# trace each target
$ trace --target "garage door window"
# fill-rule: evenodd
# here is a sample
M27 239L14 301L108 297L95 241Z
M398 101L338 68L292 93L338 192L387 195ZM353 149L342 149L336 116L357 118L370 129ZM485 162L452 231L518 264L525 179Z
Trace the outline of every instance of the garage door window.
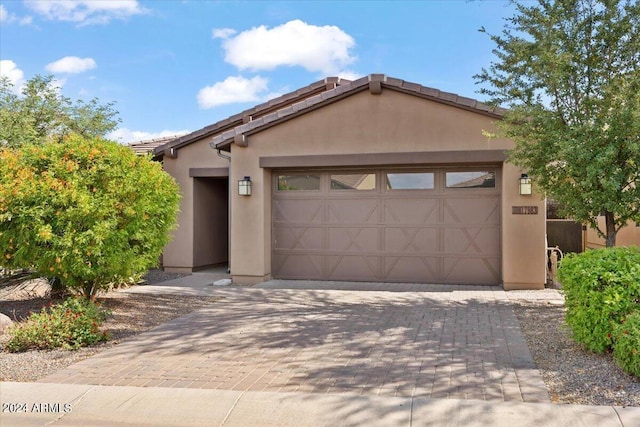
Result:
M397 173L386 173L386 188L389 190L417 190L434 189L434 172L399 172Z
M376 186L376 175L373 173L350 173L346 174L330 174L331 186L331 190L375 190Z
M320 175L279 175L277 179L277 191L309 191L320 190Z
M461 171L459 172L446 172L446 188L495 188L495 172L491 171Z

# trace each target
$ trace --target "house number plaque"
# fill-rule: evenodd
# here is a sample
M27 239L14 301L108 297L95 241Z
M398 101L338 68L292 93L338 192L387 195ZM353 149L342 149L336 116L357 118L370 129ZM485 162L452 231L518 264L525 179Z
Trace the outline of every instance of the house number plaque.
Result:
M512 214L517 215L537 215L538 213L538 206L512 206Z

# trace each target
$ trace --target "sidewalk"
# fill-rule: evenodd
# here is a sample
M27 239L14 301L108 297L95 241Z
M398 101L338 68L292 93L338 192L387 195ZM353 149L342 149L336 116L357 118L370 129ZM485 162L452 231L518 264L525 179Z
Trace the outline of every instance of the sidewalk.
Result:
M626 408L603 406L588 406L466 400L295 393L243 392L234 391L48 384L41 383L0 383L0 393L3 410L7 409L6 403L27 404L27 413L0 413L0 425L18 427L51 425L56 426L108 426L117 424L131 426L299 426L390 426L523 427L593 426L606 427L640 425L640 408ZM33 412L32 409L48 410L53 412ZM34 403L48 404L34 407Z

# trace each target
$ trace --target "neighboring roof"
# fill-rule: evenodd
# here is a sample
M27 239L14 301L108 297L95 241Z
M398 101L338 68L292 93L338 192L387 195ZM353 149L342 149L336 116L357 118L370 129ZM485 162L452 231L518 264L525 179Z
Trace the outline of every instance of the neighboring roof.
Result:
M495 187L495 175L492 171L485 174L474 178L473 178L450 185L446 184L448 188L459 188L482 187Z
M342 189L358 189L365 180L369 175L368 173L361 174L345 173L347 174L335 175L331 175L331 184L332 188L336 187Z
M211 145L220 148L226 147L235 141L243 141L245 136L255 133L300 115L334 102L358 92L369 90L375 94L381 93L382 89L389 89L417 96L437 102L472 111L498 119L502 117L505 110L498 107L488 105L471 98L463 97L453 93L445 92L381 74L371 74L371 75L339 86L302 100L248 122L224 131L214 136Z
M168 143L163 144L153 149L154 156L162 156L166 150L173 149L178 149L184 146L192 143L205 137L216 135L265 115L279 110L287 106L342 85L350 83L350 81L336 77L328 77L292 92L280 96L210 125L201 129L175 139Z
M128 145L136 154L143 155L150 153L152 153L154 149L158 147L168 143L180 137L182 135L173 135L169 136L146 140L129 143Z

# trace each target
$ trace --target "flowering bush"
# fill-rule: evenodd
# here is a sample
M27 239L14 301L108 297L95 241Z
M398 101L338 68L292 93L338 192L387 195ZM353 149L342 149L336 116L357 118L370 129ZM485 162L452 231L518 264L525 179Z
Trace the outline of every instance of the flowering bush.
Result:
M170 231L175 226L179 200L179 189L172 177L162 170L161 164L146 157L137 155L127 147L97 138L91 140L72 135L63 142L40 145L28 145L18 149L0 149L0 265L9 268L28 268L45 277L56 278L54 282L92 299L99 290L107 289L119 278L127 278L143 272L157 264L162 249L170 241Z
M40 313L35 313L28 317L26 321L12 326L9 330L10 339L6 345L6 349L11 352L17 352L35 349L52 349L56 348L75 349L85 346L91 345L109 338L108 334L98 329L109 314L96 303L85 299L69 298L62 303L42 309Z

